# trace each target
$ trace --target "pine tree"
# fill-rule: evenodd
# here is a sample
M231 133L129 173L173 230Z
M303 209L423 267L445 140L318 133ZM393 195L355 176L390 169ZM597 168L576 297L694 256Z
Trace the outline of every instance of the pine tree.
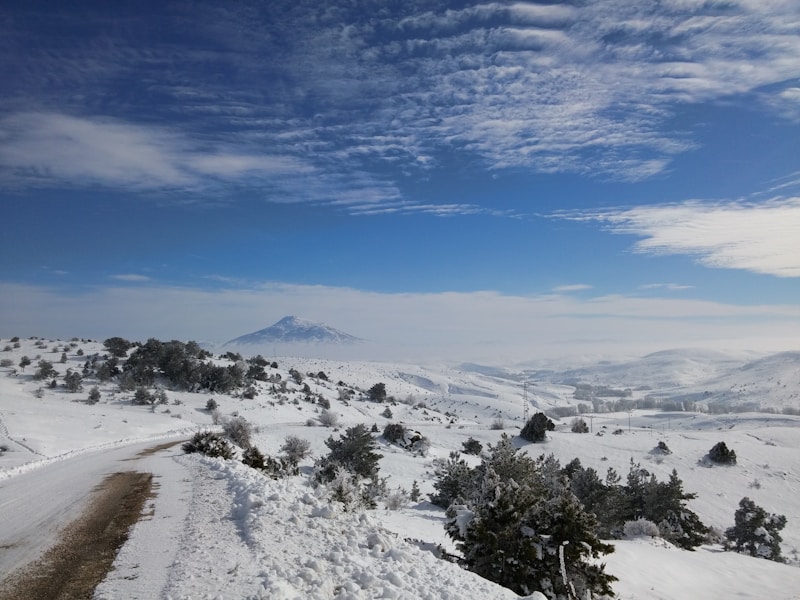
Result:
M337 467L341 467L350 473L370 480L378 475L378 461L382 458L381 454L374 452L376 445L375 441L367 427L362 423L347 429L344 435L337 440L330 436L325 443L330 450L329 454L317 461L317 480L321 482L330 482L335 478Z
M466 462L457 452L452 452L446 462L437 466L435 470L436 480L433 484L436 493L430 496L430 501L434 504L443 508L447 508L456 500L463 501L467 498L471 491L473 476L473 471Z
M779 562L785 562L781 555L780 543L782 539L779 533L785 526L787 521L785 516L781 515L770 514L747 497L740 499L739 508L734 514L735 525L727 530L725 534L728 541L728 546L734 548L738 552Z
M469 495L462 505L454 504L448 509L447 534L456 541L467 568L520 594L541 591L551 598L585 596L589 594L612 594L611 585L615 578L605 573L603 565L591 560L613 551L613 546L600 542L595 533L596 525L593 517L572 493L556 459L551 456L533 460L518 451L504 435L498 444L490 448L481 465L476 468Z
M554 423L544 413L538 412L531 417L520 432L520 437L528 441L536 443L546 440L546 433L555 429Z

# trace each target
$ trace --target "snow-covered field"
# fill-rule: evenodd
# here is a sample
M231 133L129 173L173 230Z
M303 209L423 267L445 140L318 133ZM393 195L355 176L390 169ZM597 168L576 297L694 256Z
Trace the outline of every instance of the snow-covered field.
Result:
M288 434L309 440L314 455L301 464L301 476L274 481L240 463L183 454L179 446L127 463L146 443L187 437L200 428L214 427L205 406L211 395L166 389L169 402L154 408L132 405L130 392L120 392L116 383L97 384L102 396L97 404L85 404L91 381L75 394L33 379L38 355L54 363L60 383L67 368L80 371L88 356L105 353L101 343L85 341L20 340L18 349L6 338L0 341L0 357L12 363L0 370L0 578L34 556L7 547L44 547L79 509L80 498L65 498L69 511L52 507L67 490L96 485L103 473L130 467L157 475L157 496L117 557L113 570L96 591L95 598L432 598L511 598L517 595L435 556L437 545L453 552L454 546L444 533L444 511L425 501L433 489L434 460L447 457L471 436L485 444L495 443L503 431L515 435L524 422L522 372L295 358L275 358L282 380L291 382L290 367L302 372L311 391L328 399L339 420L339 430L319 426L320 407L304 400L299 387L290 382L285 393L275 394L265 382L253 399L215 394L222 416L241 415L258 428L252 440L265 454L276 455ZM616 551L604 558L608 571L620 579L613 586L619 599L800 599L800 416L746 412L726 415L636 410L588 415L593 434L572 434L566 418L545 443L524 445L524 453L553 453L563 464L576 457L602 474L611 466L624 476L632 459L665 481L674 467L687 490L699 496L689 505L707 525L723 530L731 525L740 499L746 495L770 512L787 516L782 546L788 565L744 556L710 545L689 553L652 538L614 541ZM324 440L359 422L383 428L388 422L400 422L431 440L428 454L419 457L379 439L381 476L387 478L390 491L420 486L422 498L398 508L348 512L309 482L314 459L328 452ZM727 362L710 360L709 365L662 359L631 381L631 369L606 370L604 385L649 387L635 394L656 393L659 381L679 395L681 385L700 386L717 377L728 390L758 389L762 397L781 393L777 408L792 406L800 364L783 359L734 376ZM577 404L573 387L555 378L537 378L528 371L530 411ZM396 402L339 401L338 381L359 393L382 381ZM737 451L737 466L707 468L700 460L718 440ZM650 452L662 440L673 452L665 456ZM46 527L36 527L34 520L41 511L50 514ZM23 371L18 365L24 354L34 362ZM33 546L19 543L23 536L37 537ZM328 380L306 376L323 371Z

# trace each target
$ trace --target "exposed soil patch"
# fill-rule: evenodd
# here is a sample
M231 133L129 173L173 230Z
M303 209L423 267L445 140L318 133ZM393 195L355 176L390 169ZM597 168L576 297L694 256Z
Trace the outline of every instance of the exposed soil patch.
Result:
M0 600L17 600L27 598L41 600L57 600L90 599L97 585L103 580L110 569L119 549L127 539L129 530L141 516L143 507L148 498L152 498L153 476L149 473L127 471L111 474L96 489L96 494L82 516L62 532L58 543L41 558L5 580L0 586Z

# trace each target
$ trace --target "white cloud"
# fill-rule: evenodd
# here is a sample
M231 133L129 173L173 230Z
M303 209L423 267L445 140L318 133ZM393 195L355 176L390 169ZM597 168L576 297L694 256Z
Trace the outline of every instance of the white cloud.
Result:
M198 188L208 185L211 177L234 181L245 175L260 177L291 174L306 175L313 169L291 156L249 155L217 149L207 149L171 129L140 125L104 118L83 118L54 113L19 113L0 120L0 168L9 176L47 184L96 184L144 189Z
M555 287L553 290L556 293L566 293L580 291L585 291L593 288L593 286L586 284L568 284Z
M347 179L373 179L368 189L380 202L399 200L395 184L376 175L384 165L398 166L408 175L436 166L441 151L464 153L489 169L523 168L546 172L577 172L638 181L665 172L674 156L694 146L689 134L665 125L682 104L746 101L787 116L797 115L800 56L796 2L733 0L721 4L697 1L641 2L602 0L576 8L558 4L487 2L456 10L402 2L372 14L335 3L309 3L292 12L271 4L218 7L208 2L180 20L186 44L142 49L134 37L109 37L103 48L52 48L47 37L28 39L24 33L0 30L20 45L0 63L19 76L8 87L17 95L1 102L6 115L32 102L51 111L6 118L0 132L0 165L26 181L55 180L161 190L205 185L214 179L279 187L275 196L346 201L363 190L359 183L348 188ZM119 79L132 73L148 83L141 106L114 91ZM117 121L86 115L98 105L86 100L99 97ZM302 188L309 173L324 182L318 195ZM131 21L131 30L149 23ZM54 109L82 117L55 115ZM281 61L264 60L280 52Z
M687 255L696 257L703 265L719 268L739 269L782 277L800 277L800 198L788 198L755 204L738 202L716 203L693 201L673 205L643 206L622 210L580 215L571 217L606 222L613 232L644 237L633 246L637 253Z
M671 283L651 283L649 284L644 284L639 286L639 289L650 290L657 290L662 289L670 291L680 291L690 289L694 286Z
M147 276L139 274L116 274L109 277L115 280L129 282L146 282L151 281L151 278Z
M697 347L761 351L796 350L800 336L800 307L783 305L741 306L708 301L610 296L582 299L565 295L511 296L490 292L419 294L384 294L345 288L267 283L249 287L214 291L154 286L143 288L118 287L92 288L77 294L36 286L0 283L0 330L7 335L105 338L116 334L133 339L162 338L221 342L267 326L289 313L326 323L372 342L363 348L350 349L364 359L399 358L410 360L441 359L447 361L472 360L500 363L529 359L584 355L613 356L640 354L675 347Z

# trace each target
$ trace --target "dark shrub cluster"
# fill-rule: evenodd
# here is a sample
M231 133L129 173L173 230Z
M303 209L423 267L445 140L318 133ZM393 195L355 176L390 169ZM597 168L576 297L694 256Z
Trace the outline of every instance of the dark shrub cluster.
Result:
M217 457L225 459L231 459L234 455L234 450L230 443L219 435L213 432L207 431L201 431L194 434L193 437L182 445L182 449L187 453L200 453L212 457Z
M708 458L711 462L724 465L736 465L736 453L731 449L729 449L725 443L721 441L714 445L708 453Z

